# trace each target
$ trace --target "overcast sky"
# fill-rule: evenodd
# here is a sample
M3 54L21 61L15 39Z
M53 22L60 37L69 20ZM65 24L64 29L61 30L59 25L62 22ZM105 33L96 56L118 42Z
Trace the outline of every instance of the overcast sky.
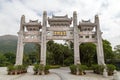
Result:
M69 17L72 17L73 11L77 11L78 17L79 22L82 19L86 20L91 19L91 21L94 21L94 18L95 14L98 14L100 18L101 31L103 32L103 38L106 39L111 42L112 46L114 46L120 44L120 0L0 0L0 35L4 35L9 34L17 35L18 30L19 32L20 19L21 15L25 15L27 19L26 18L27 22L29 19L36 20L37 18L40 22L42 17L42 13L45 9L47 12L49 17L50 15L50 18L52 14L57 15L64 15L68 14Z

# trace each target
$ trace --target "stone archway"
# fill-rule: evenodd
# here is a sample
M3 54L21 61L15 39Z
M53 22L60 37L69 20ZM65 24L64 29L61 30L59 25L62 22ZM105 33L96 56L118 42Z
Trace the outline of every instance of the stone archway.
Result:
M41 45L41 53L40 64L46 65L46 44L48 40L52 40L56 39L63 40L70 40L74 42L74 64L81 64L80 60L79 49L79 44L83 42L91 42L96 43L97 47L98 64L103 65L105 65L104 61L104 57L102 44L102 40L101 36L102 32L100 31L99 18L97 14L95 17L95 22L92 23L90 20L86 21L82 20L83 21L78 24L77 25L78 20L77 19L77 14L75 10L73 13L73 17L69 19L67 15L63 16L52 16L52 18L47 17L47 13L45 10L43 13L43 17L42 26L40 21L39 23L38 20L33 21L31 20L27 23L26 21L25 23L25 18L24 14L21 18L20 31L18 33L18 42L16 58L16 65L22 65L23 55L23 51L24 43L29 42L33 42L37 43ZM50 27L47 26L47 22L50 26ZM71 23L73 23L73 26L71 26ZM93 31L93 28L95 28L95 31ZM25 30L26 27L26 32Z

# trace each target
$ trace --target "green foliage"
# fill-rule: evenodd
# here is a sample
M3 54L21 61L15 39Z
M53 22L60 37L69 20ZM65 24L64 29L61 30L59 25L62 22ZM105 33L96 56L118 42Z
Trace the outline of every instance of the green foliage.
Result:
M53 64L54 64L55 60L54 62L54 56L53 58L54 54L51 52L47 51L46 56L47 54L47 60L46 61L48 65Z
M8 71L10 71L14 70L14 66L13 65L9 65L7 68Z
M114 53L114 59L109 59L107 60L107 64L111 64L115 65L117 70L120 70L120 45L116 45L114 48L113 55Z
M116 45L114 49L115 58L116 60L120 60L120 45Z
M13 66L15 65L10 65L7 67L8 73L9 74L13 74L11 75L15 74L19 74L26 73L27 72L27 68L26 67L28 66L20 65Z
M68 42L70 43L70 46L61 44L58 44L53 41L48 41L47 46L47 64L50 65L55 65L68 66L72 64L73 64L74 60L73 54L74 48L73 50L74 46L72 42ZM0 56L0 66L4 66L11 65L15 64L15 56L17 45L17 38L16 36L12 36L8 37L10 36L5 37L7 36L0 38L0 53L1 51ZM81 44L80 47L80 55L81 63L87 65L89 67L91 67L92 64L96 64L97 63L96 46L94 44L90 43L85 43L87 44ZM23 63L27 65L36 64L40 63L40 46L37 44L29 43L31 44L26 44L25 47ZM120 54L119 54L120 52L119 45L115 47L114 55L113 53L111 45L109 41L105 40L103 40L103 46L105 57L105 62L107 58L108 59L112 59L114 58L116 59L120 59ZM1 55L2 54L4 55Z
M50 66L48 65L42 66L44 65L39 64L35 64L33 70L34 70L34 74L40 74L41 75L43 71L46 75L47 74L49 73Z
M49 70L50 68L49 64L48 66L47 64L44 68L44 70Z
M114 48L114 50L116 54L120 54L120 45L116 45Z
M60 44L54 43L54 41L49 41L47 44L47 64L54 65L58 65L67 66L71 64L73 64L73 55L72 51L68 46Z
M13 66L15 63L15 56L16 58L15 53L7 52L9 53L5 53L4 55L7 59L7 62L11 63Z
M7 59L4 55L0 53L0 66L6 66L7 65L6 62L7 64Z
M44 69L44 66L40 64L39 63L39 68L37 68L41 71L45 70Z
M94 73L101 74L103 74L103 71L105 67L106 66L102 65L94 64L96 65L92 65L92 66Z
M103 47L104 53L105 61L108 59L113 59L114 57L113 50L112 52L112 47L110 42L106 40L103 40Z
M24 54L23 57L23 65L31 65L32 64L32 60L30 59L29 54Z
M3 36L0 36L0 52L5 53L12 52L10 53L15 53L17 48L17 36L7 35Z
M77 66L75 65L71 65L70 68L72 74L76 74L77 70Z
M13 68L15 68L15 70L21 70L22 66L21 65L17 65Z
M36 54L38 53L33 52L28 55L30 60L31 60L32 64L36 63L37 59L38 59Z
M96 58L97 60L96 52L96 48L95 44L91 43L83 43L85 44L81 44L80 47L80 54L81 62L86 65L88 66L92 66L90 65L93 64L97 63Z
M80 47L80 54L81 62L86 65L90 67L92 64L96 64L97 62L97 57L96 53L97 55L96 49L96 45L92 43L83 43L85 44L81 44ZM105 61L108 59L113 59L114 57L114 56L110 42L106 40L103 40L103 49L105 57Z
M79 72L85 72L83 71L87 70L88 67L85 65L78 65L78 68Z
M111 75L109 76L113 75L113 73L116 68L113 64L107 64L108 75Z
M44 70L45 74L48 74L49 72L50 67L51 66L48 65L44 66Z
M112 72L117 68L112 64L107 64L107 69L108 71L112 71Z
M85 69L86 71L87 67L88 66L84 65L78 64L80 65L71 65L70 68L72 74L77 74L77 70L79 74L80 75L84 75L85 73Z
M39 65L37 64L35 64L33 69L34 71L38 71L39 69Z
M105 67L106 66L100 65L92 65L92 66L94 73L101 74L102 74ZM107 64L107 67L108 75L113 75L113 71L117 68L112 64Z
M78 66L77 64L77 68L79 72L79 75L83 75L86 74L85 71L87 68L87 67L88 66L84 65L79 64Z
M26 67L28 66L20 65L16 65L15 67L14 65L14 70L21 71L28 69Z
M65 65L68 66L72 64L74 60L73 61L73 57L69 57L65 59L64 62Z
M16 53L17 46L17 42L18 38L17 40L18 37L13 35L3 35L5 36L0 36L0 52L4 54L5 53ZM32 53L30 52L35 51L34 46L35 48L35 44L31 43L27 44L25 46L24 52L27 53Z

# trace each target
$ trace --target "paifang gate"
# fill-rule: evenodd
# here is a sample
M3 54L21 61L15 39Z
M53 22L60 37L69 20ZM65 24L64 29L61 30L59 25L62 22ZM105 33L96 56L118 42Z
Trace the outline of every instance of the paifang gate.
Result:
M30 20L29 22L25 22L25 17L26 16L22 15L20 25L20 29L18 33L18 42L17 46L16 61L15 65L22 65L23 61L23 57L24 45L26 43L39 43L37 44L41 45L40 62L40 64L46 65L46 45L47 41L52 40L68 40L73 42L74 44L74 64L81 64L80 59L79 45L82 43L91 42L95 43L96 44L97 54L97 58L98 64L103 65L105 65L104 60L104 55L103 50L102 39L101 35L102 33L100 29L99 19L98 15L95 15L95 19L94 22L91 22L89 19L88 21L82 20L78 25L77 17L77 13L75 10L73 13L73 17L69 18L68 17L67 15L63 16L52 16L52 18L47 17L47 13L45 10L43 13L43 18L42 25L40 21L39 23L38 20ZM47 25L48 23L49 27ZM70 25L73 24L73 26Z

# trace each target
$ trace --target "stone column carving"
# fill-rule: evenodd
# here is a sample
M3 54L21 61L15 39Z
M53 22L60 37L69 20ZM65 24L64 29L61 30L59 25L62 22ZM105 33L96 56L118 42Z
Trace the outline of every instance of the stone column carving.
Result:
M41 43L41 57L40 61L41 63L40 64L46 65L46 34L47 20L47 12L45 10L43 13L43 20L42 31L42 35L40 36L42 36L41 40L42 38Z
M24 26L23 25L25 22L25 16L23 14L21 17L20 27L20 31L24 31Z
M22 65L23 59L23 51L24 47L23 40L23 32L18 32L18 37L17 50L16 57L16 61L15 65Z
M25 23L25 16L23 15L22 14L20 26L20 31L18 33L18 37L17 50L16 57L16 61L15 65L22 65L23 61L23 51L24 47L23 40L23 36L24 28L23 23Z
M102 39L101 35L102 33L100 30L99 18L97 14L95 17L96 29L97 43L96 45L97 49L97 54L98 64L101 65L105 65L104 58L103 48Z
M77 30L78 30L77 23L77 14L74 10L73 15L73 20L74 34L74 64L77 65L75 64L80 64L80 60L79 49L79 41L78 40L79 38Z

